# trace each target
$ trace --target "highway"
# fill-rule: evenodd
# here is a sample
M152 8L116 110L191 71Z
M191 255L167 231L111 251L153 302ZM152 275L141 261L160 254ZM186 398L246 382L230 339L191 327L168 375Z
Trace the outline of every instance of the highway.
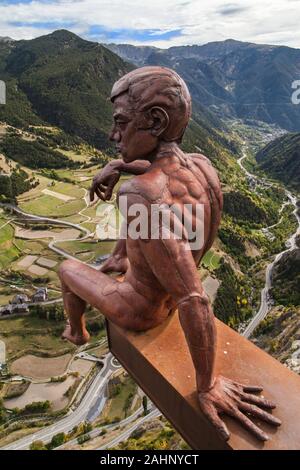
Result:
M96 428L94 429L88 433L91 439L98 437L103 429L110 430L121 426L123 427L134 421L136 421L139 416L143 414L143 408L141 405L135 412L123 420L119 422L106 425L105 425L100 428ZM62 450L70 445L75 445L79 442L77 442L77 437L60 446L55 449L56 450ZM134 430L137 423L138 427L141 423L142 418L140 418L138 422L134 424L130 429ZM149 416L154 409L154 405L150 404L149 408L150 408L151 412L146 416Z

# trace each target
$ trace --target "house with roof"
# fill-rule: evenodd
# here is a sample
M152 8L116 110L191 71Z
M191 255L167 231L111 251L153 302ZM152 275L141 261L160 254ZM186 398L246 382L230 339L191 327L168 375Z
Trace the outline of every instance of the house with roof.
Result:
M29 301L29 299L27 295L25 294L16 294L13 298L10 303L13 304L21 304L28 303Z
M48 300L48 291L46 287L40 287L42 288L38 288L36 292L32 295L31 300L31 302L36 303L40 302L44 302Z

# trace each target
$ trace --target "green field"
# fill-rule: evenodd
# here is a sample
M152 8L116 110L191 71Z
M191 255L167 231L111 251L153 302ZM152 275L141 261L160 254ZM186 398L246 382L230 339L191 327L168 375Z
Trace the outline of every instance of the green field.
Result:
M87 229L91 232L94 232L96 229L97 224L95 223L88 222L84 222L80 224L82 225L81 226L86 228Z
M94 218L97 216L97 209L99 205L97 204L95 204L95 205L87 207L86 209L82 211L82 214L89 217Z
M79 199L83 197L85 193L84 189L77 186L69 183L59 182L54 182L54 185L49 186L47 189L59 193Z
M30 213L42 216L56 218L65 217L77 214L85 207L85 202L82 200L73 200L66 202L60 200L54 197L48 195L44 195L36 199L21 203L20 206L23 211Z
M115 242L109 241L94 242L86 241L67 241L56 243L56 246L61 249L85 262L90 262L99 256L111 253L115 245Z
M23 168L31 175L37 176L37 178L39 182L38 186L37 186L29 191L22 194L17 197L19 203L24 202L28 200L34 199L38 197L42 194L42 190L47 188L50 189L50 185L52 180L45 177L39 174L39 175L32 171L27 168Z
M20 256L20 252L13 242L14 240L14 230L13 226L9 224L5 225L8 220L2 217L0 219L0 266L2 269L8 267L12 261L16 259Z
M12 360L15 356L19 356L29 352L38 355L43 352L57 356L73 351L77 348L70 343L61 339L61 335L65 326L65 321L51 321L33 316L19 316L21 317L9 318L0 320L1 338L6 344L6 349L8 360ZM99 312L92 311L86 314L87 320L87 324L100 316ZM100 330L98 334L91 337L91 342L95 342L105 335L105 330Z
M86 163L90 161L91 156L87 155L86 153L78 152L75 150L71 150L55 149L72 160L75 161L83 163Z
M5 247L9 241L13 238L13 233L14 233L13 229L10 224L7 224L8 220L8 219L1 217L0 218L0 245L2 249L5 249Z
M129 395L131 394L135 395L137 389L137 385L130 376L126 376L123 380L119 387L119 393L109 400L108 405L104 411L104 419L112 421L117 418L124 419L130 414L129 409L130 411L130 405L127 412L127 414L125 409L126 401L129 400Z
M218 268L220 264L220 261L221 257L212 250L209 250L204 256L201 262L201 266L202 264L205 268L214 270Z
M96 166L85 169L73 170L61 169L57 169L56 171L57 175L61 178L68 178L75 181L81 185L79 186L84 186L85 188L87 184L89 186L92 178L100 171L99 166ZM79 178L82 176L83 177L88 177L91 179L90 180L83 181Z

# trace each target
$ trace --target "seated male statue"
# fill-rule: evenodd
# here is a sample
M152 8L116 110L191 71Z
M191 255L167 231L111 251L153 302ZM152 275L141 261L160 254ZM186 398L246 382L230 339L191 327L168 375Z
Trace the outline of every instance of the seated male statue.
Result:
M216 330L214 316L207 296L202 286L197 268L202 258L212 245L219 226L223 202L218 176L208 159L200 154L186 154L179 147L191 114L191 98L185 82L173 70L155 66L139 68L125 75L113 85L111 96L114 112L114 123L110 136L122 158L108 163L94 179L90 192L91 202L96 194L102 200L109 200L122 171L135 176L123 183L118 193L118 200L123 196L127 196L127 211L136 204L142 204L147 210L147 217L151 224L151 206L155 204L160 206L165 214L169 212L171 222L170 227L165 226L160 217L158 236L152 237L148 230L147 237L130 237L119 239L113 252L99 271L76 260L67 260L62 263L59 271L62 287L64 306L69 319L63 337L78 345L84 344L89 338L83 315L87 304L99 309L110 321L123 328L138 331L148 330L161 324L177 308L179 317L195 368L199 404L203 413L214 425L225 440L229 439L229 432L221 417L223 413L235 418L260 440L267 440L268 436L250 419L249 414L277 427L281 422L268 411L276 406L258 394L263 388L256 386L246 386L214 373L216 350ZM191 205L190 222L193 228L201 226L203 238L201 246L193 247L184 227L182 237L175 236L182 221L174 208L182 209L185 205ZM111 272L124 273L124 279L108 276ZM198 204L203 208L201 222L196 209Z

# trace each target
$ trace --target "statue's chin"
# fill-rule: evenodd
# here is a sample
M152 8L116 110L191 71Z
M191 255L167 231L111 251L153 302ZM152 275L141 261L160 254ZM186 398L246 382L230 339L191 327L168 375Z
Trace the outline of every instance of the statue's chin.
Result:
M134 161L139 159L139 157L138 156L130 158L128 155L125 155L121 154L122 156L123 161L126 163L130 163Z

